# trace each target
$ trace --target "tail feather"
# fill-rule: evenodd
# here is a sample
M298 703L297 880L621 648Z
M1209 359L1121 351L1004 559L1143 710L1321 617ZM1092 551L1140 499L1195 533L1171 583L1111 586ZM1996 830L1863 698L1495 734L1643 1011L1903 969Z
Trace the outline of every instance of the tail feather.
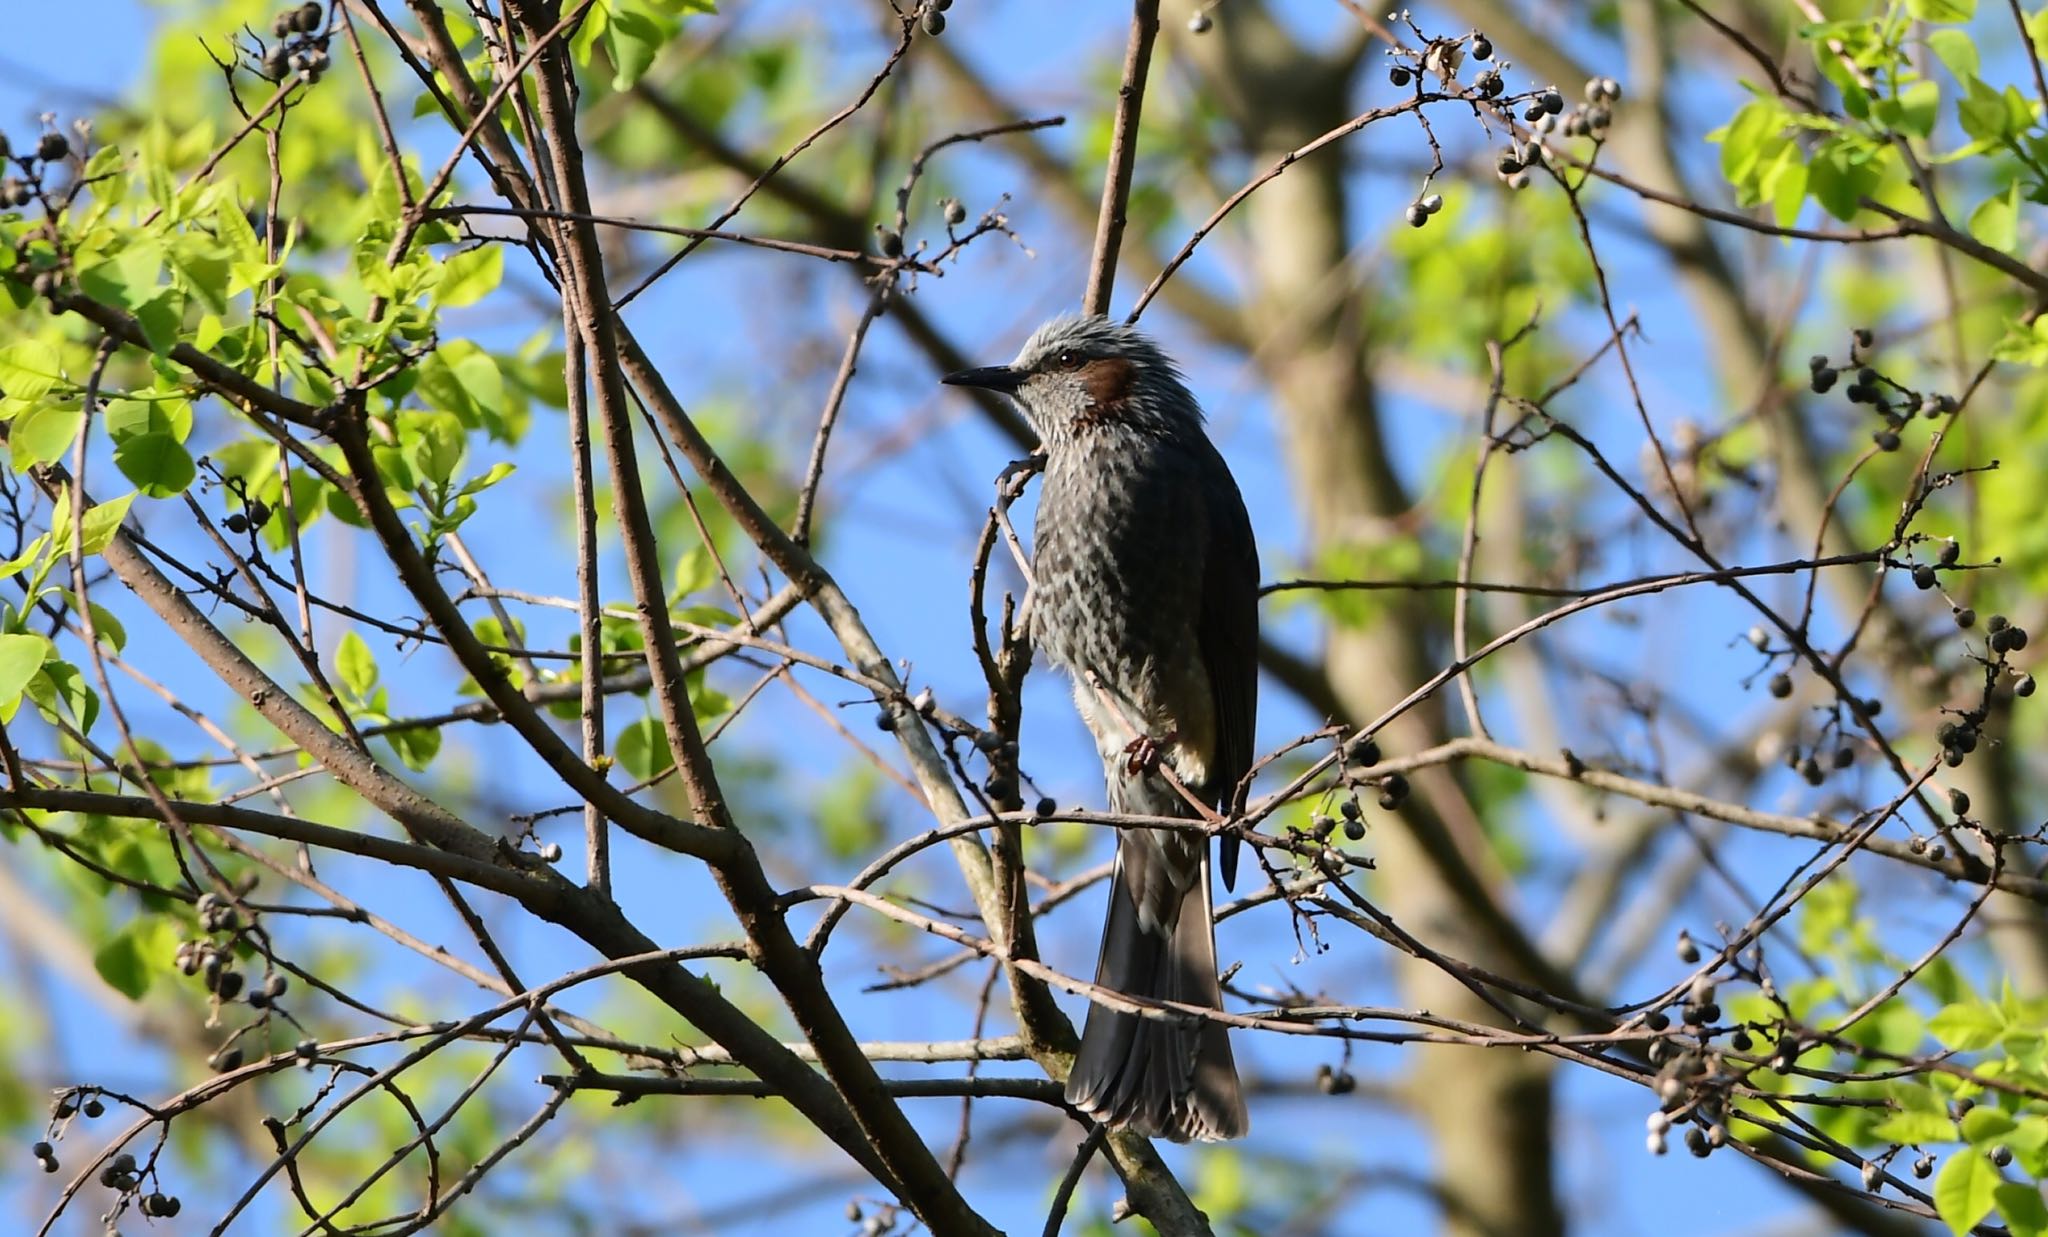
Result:
M1067 1087L1067 1101L1107 1123L1175 1141L1232 1139L1248 1131L1248 1117L1225 1026L1208 1020L1147 1018L1092 1004ZM1128 996L1221 1009L1206 847L1198 871L1168 915L1140 914L1141 899L1158 894L1146 866L1160 857L1143 842L1120 843L1095 983Z

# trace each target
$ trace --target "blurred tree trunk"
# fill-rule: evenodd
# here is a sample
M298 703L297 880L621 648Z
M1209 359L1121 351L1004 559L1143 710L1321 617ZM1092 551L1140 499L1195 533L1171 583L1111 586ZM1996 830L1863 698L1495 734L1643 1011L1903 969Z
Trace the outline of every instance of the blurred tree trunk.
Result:
M1315 156L1265 186L1245 204L1246 232L1255 239L1254 286L1242 308L1247 334L1283 419L1278 428L1313 556L1388 538L1410 501L1388 458L1362 328L1350 296L1332 296L1330 282L1346 269L1350 235L1342 159ZM1466 1237L1544 1237L1564 1231L1553 1180L1552 1063L1542 1055L1505 1052L1443 1053L1418 1048L1404 1064L1410 1101L1434 1138L1444 1210L1442 1232ZM1422 773L1397 826L1382 826L1372 837L1385 909L1408 930L1446 952L1494 970L1534 980L1532 950L1500 906L1475 815L1455 779L1441 767ZM1318 61L1259 8L1240 2L1231 6L1229 39L1181 39L1181 49L1203 67L1205 87L1237 124L1256 167L1266 164L1350 118L1349 65ZM1425 606L1394 603L1366 626L1330 628L1325 654L1330 687L1351 723L1370 721L1436 669ZM1435 965L1403 956L1395 960L1405 1003L1451 1017L1499 1024L1501 1015ZM1427 706L1410 711L1382 735L1389 752L1419 749L1445 737L1442 711ZM1183 2L1169 29L1180 30L1193 6Z

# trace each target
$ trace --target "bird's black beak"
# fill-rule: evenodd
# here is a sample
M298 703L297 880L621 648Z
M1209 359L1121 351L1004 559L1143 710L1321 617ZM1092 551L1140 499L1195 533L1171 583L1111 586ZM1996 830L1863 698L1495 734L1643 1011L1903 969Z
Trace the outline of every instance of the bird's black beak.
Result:
M964 370L944 375L942 383L949 385L973 387L1005 393L1014 393L1024 380L1026 374L1010 366L991 366Z

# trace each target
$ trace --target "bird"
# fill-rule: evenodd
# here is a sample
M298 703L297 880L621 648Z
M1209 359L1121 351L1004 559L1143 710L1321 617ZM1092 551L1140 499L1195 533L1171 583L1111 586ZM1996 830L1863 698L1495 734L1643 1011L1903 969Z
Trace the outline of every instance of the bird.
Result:
M1089 315L1057 317L1034 332L1011 363L950 373L942 382L1001 393L1016 401L1041 441L1045 463L1036 517L1027 628L1032 643L1074 679L1076 705L1097 744L1112 813L1204 819L1205 812L1228 814L1251 764L1257 700L1258 558L1252 526L1238 485L1204 428L1203 413L1174 362L1150 337L1131 325ZM1092 1002L1065 1091L1067 1102L1108 1126L1180 1142L1244 1136L1250 1124L1225 1025L1212 1019L1144 1016ZM1207 836L1203 831L1120 828L1094 984L1132 998L1221 1010ZM1239 838L1226 832L1219 849L1224 885L1234 883ZM1204 808L1198 808L1163 774L1168 771Z

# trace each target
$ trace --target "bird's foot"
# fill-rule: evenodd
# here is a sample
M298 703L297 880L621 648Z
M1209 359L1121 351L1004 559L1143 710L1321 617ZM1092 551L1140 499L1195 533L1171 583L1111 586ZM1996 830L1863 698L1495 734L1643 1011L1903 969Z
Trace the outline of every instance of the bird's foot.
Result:
M1160 738L1145 734L1132 741L1124 750L1126 774L1132 776L1157 769L1165 748L1178 740L1177 731L1170 731Z
M1013 502L1022 495L1029 479L1045 469L1046 455L1035 453L1021 460L1014 461L1007 465L997 477L996 486L999 497L1006 503Z

